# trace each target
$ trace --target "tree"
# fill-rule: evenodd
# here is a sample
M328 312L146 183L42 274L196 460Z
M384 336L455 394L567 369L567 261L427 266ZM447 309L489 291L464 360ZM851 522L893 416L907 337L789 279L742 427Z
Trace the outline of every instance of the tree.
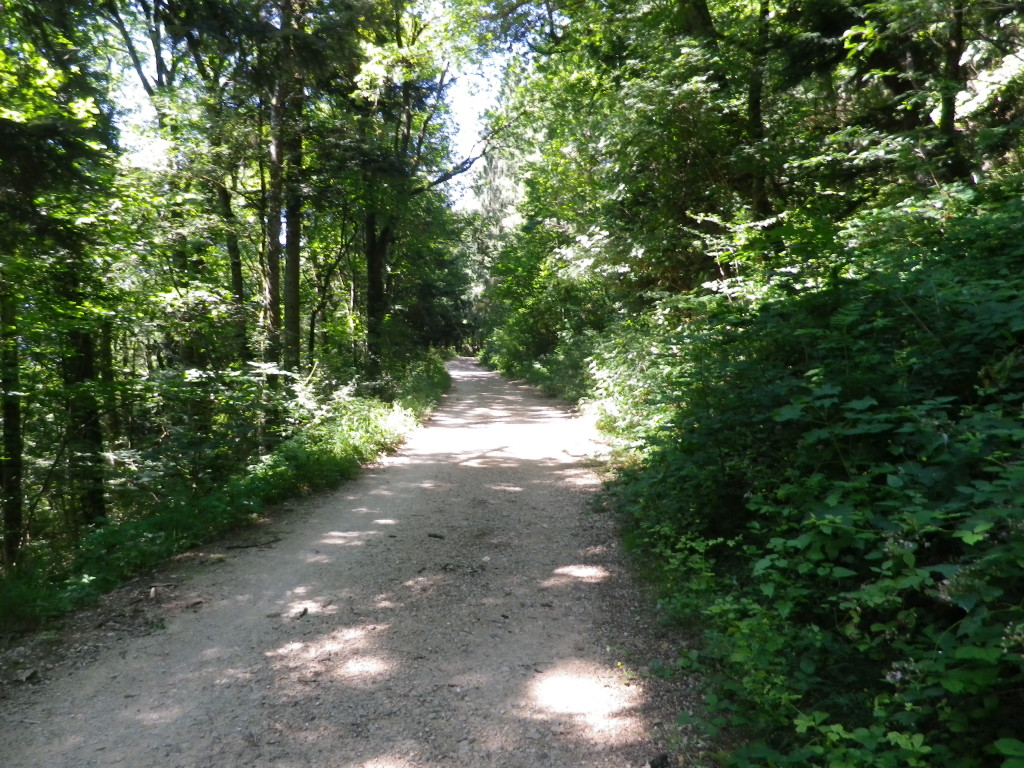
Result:
M404 213L416 197L426 194L473 166L474 158L455 161L450 157L447 140L445 93L450 84L452 59L459 54L449 21L404 0L381 4L366 31L367 59L358 77L356 137L360 174L364 256L366 267L366 314L368 356L373 369L378 372L390 346L385 327L392 305L388 289L388 274L392 251L401 233Z
M72 509L75 523L90 526L105 518L105 490L102 465L104 442L94 390L97 383L94 353L94 332L81 286L91 271L85 256L85 222L104 190L104 148L112 143L109 115L103 111L102 81L83 52L91 42L92 9L85 3L52 3L42 0L21 5L6 15L0 29L0 100L5 106L0 122L0 210L4 233L0 243L4 257L0 282L0 377L3 381L3 453L0 461L4 530L4 558L7 568L15 566L24 532L24 435L21 346L26 342L19 320L30 304L37 313L49 305L64 388L65 417L60 422L66 443L67 487L74 500ZM40 301L55 287L56 302Z
M22 487L24 441L21 414L20 367L18 322L19 308L14 282L9 265L0 270L0 418L3 424L2 445L0 449L0 515L3 537L2 563L7 570L13 569L17 562L23 535L24 515L24 503Z
M271 451L308 417L302 397L320 397L368 370L390 381L420 345L454 343L462 332L465 284L458 252L458 218L443 200L442 185L472 164L450 156L445 98L452 62L466 50L436 6L342 0L28 0L0 18L0 383L0 514L4 569L32 560L67 564L110 530L149 514L155 500L195 498ZM115 86L143 95L147 107L128 124L110 96Z

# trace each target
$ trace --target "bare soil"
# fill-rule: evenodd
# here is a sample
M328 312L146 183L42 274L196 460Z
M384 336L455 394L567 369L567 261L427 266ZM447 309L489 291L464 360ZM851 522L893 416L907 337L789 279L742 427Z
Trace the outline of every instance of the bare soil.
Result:
M0 765L12 768L160 767L399 768L454 766L517 768L666 766L679 764L675 714L691 707L686 681L666 681L647 673L650 662L672 658L678 643L658 629L649 599L620 550L614 519L591 508L601 447L591 423L525 385L508 382L461 357L450 364L455 386L430 421L412 435L402 450L336 492L305 500L238 537L184 557L107 597L101 606L71 618L62 629L21 641L0 654Z

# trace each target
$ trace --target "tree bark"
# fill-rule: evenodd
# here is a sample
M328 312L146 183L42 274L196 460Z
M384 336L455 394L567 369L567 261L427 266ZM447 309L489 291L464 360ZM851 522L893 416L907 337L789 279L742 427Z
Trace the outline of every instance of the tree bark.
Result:
M367 320L367 345L371 366L377 366L384 351L384 342L383 331L388 309L386 285L387 256L393 237L393 231L390 224L381 226L376 212L370 211L365 216L364 239L367 282L366 302Z
M99 404L93 389L96 383L94 340L91 333L82 329L71 329L67 335L68 352L65 362L65 384L68 394L69 472L82 524L89 526L101 523L106 516L106 508L103 457L103 434Z
M284 86L280 82L271 104L269 170L266 209L266 243L264 253L264 321L266 329L266 344L264 355L265 362L281 363L281 275L284 162L283 131L282 123L284 116Z
M717 39L719 35L716 29L706 0L683 0L680 4L680 13L684 34L703 39Z
M3 538L3 564L8 573L17 563L23 535L23 495L22 491L23 455L23 437L21 412L19 342L17 330L18 308L12 285L0 270L0 416L3 425L2 444L0 448L0 504L2 508Z
M109 441L113 442L123 435L124 428L119 407L114 360L114 332L113 323L109 320L105 320L98 331L97 339L98 345L96 358L98 367L98 379L102 384L102 411L104 419L104 431Z
M289 98L288 119L288 134L284 143L286 156L285 207L285 255L283 297L284 311L283 364L286 369L296 372L300 367L301 329L301 296L300 292L304 197L302 192L303 140L300 124L304 99L301 90L301 81L294 85L299 90Z
M302 192L303 170L303 134L302 125L305 100L305 83L299 64L296 43L303 30L302 7L298 0L280 0L279 5L281 31L280 60L278 75L278 97L281 111L278 122L278 140L283 175L282 186L285 238L284 244L282 366L287 370L296 371L300 368L301 354L301 304L300 287L304 197Z
M964 27L965 5L957 2L952 10L948 25L949 32L944 43L944 48L941 95L938 126L940 137L942 171L941 175L945 181L952 181L966 177L969 173L969 167L963 155L959 134L956 128L956 101L958 93L963 88L964 82L961 60L964 48Z
M763 220L773 216L773 209L767 193L767 176L762 155L764 138L766 133L763 116L764 71L768 45L769 19L769 0L759 0L757 27L747 97L748 134L751 146L755 149L750 186L750 203L756 217Z
M217 186L216 192L220 214L225 226L225 246L228 256L235 331L235 343L237 359L242 360L248 356L248 339L245 314L245 289L242 259L237 227L237 219L232 204L231 193L225 182L221 181Z
M101 410L97 396L96 347L92 330L85 326L84 318L72 317L64 334L64 348L62 358L62 381L66 398L68 446L68 482L81 525L88 526L100 524L106 517L104 466L103 450L104 446ZM84 266L77 259L69 262L62 274L61 289L68 307L76 313L81 309L83 299L81 281Z
M317 263L314 258L314 271L313 278L314 282L315 298L309 311L307 338L307 359L311 367L314 363L315 359L318 325L321 317L326 318L328 311L331 307L334 296L331 287L344 259L348 254L348 247L343 242L334 258L324 264ZM338 302L334 301L335 307Z

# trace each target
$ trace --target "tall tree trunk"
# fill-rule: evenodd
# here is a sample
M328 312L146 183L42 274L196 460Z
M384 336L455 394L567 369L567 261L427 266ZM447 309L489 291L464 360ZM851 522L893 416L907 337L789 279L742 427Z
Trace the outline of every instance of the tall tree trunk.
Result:
M767 219L773 215L773 209L767 193L767 176L762 155L765 132L763 113L764 71L768 49L769 17L769 0L760 0L759 4L756 34L754 45L753 59L748 86L747 105L748 132L750 143L755 149L754 166L751 172L750 191L750 203L755 215L759 219Z
M307 359L311 368L315 360L318 322L321 316L325 316L332 299L331 285L334 274L341 260L341 255L318 274L314 274L315 296L309 311L307 338Z
M286 369L296 372L300 367L301 329L301 304L300 287L304 197L302 191L302 167L303 161L302 138L300 125L303 100L301 92L289 99L288 119L289 131L286 142L285 222L286 230L283 300L284 307L283 364Z
M303 172L303 113L305 101L305 83L299 67L296 40L303 30L302 6L294 0L283 0L280 5L282 30L290 32L282 42L282 66L279 75L283 91L283 114L280 122L284 172L283 184L285 228L283 300L283 368L296 372L300 366L301 334L301 305L300 296L301 256L304 198L302 190Z
M359 306L358 285L359 276L361 271L356 252L354 248L350 253L348 268L349 287L347 308L348 312L348 326L350 347L353 368L357 368L361 349L357 336L357 307Z
M248 339L245 314L245 289L242 259L237 227L237 219L232 204L231 193L224 181L217 184L218 207L225 226L225 246L228 255L236 351L239 361L248 357Z
M102 522L106 516L104 456L104 445L100 406L96 390L97 385L95 340L91 329L82 326L79 318L72 318L65 333L62 366L62 379L66 400L68 440L68 479L79 521L85 526L95 525ZM67 306L74 311L81 307L83 297L81 282L83 267L79 260L72 260L63 272L61 286Z
M0 270L0 414L3 430L0 452L0 505L2 509L3 539L3 565L8 572L16 565L23 535L23 508L22 475L23 437L21 416L19 341L17 332L18 308L13 286Z
M123 435L124 429L119 406L114 363L114 334L113 323L108 320L103 322L98 334L98 347L97 352L98 376L103 388L102 397L102 410L104 418L104 430L110 442L114 442Z
M380 226L376 212L370 211L365 216L364 240L367 282L366 301L367 323L367 345L372 371L377 372L384 346L383 329L387 314L386 277L387 256L393 237L391 224Z
M264 253L264 320L266 328L266 345L263 358L268 362L281 363L281 266L282 246L281 242L283 203L284 161L283 133L284 99L283 84L279 84L271 105L269 169L266 210L266 245Z
M718 38L718 34L706 0L682 0L679 7L681 21L684 34L704 39L714 40Z
M264 280L263 319L265 330L264 362L279 365L281 361L281 281L283 182L283 148L281 144L282 94L279 87L271 103L270 146L267 183L264 206L266 234L264 253L263 276ZM280 377L274 373L266 377L266 396L261 421L258 427L261 449L268 453L277 441L276 431L283 418L277 405L277 393L280 388Z
M94 341L91 333L82 329L72 329L67 335L68 353L65 362L65 384L68 394L69 472L81 520L87 526L100 523L106 516L103 452L103 435L100 410L94 387L96 382Z
M958 94L964 86L961 61L964 49L964 26L965 4L958 2L953 7L948 25L949 32L944 43L944 50L941 94L938 127L940 139L942 171L941 176L946 182L964 178L969 174L969 167L962 150L959 133L956 128L956 102Z

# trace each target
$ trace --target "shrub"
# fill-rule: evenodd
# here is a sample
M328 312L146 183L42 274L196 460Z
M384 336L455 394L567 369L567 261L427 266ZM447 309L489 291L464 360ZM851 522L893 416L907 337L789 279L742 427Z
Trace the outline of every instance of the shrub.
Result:
M663 584L666 610L681 620L701 622L703 643L680 658L679 667L701 671L707 683L707 726L736 747L729 764L739 766L1020 766L1024 751L1012 713L1020 709L1024 677L1024 307L1018 203L976 205L956 195L941 200L911 201L847 226L848 263L779 272L766 282L725 284L720 298L662 300L658 317L637 328L629 350L647 349L639 385L658 427L646 428L634 397L626 423L643 442L642 460L621 474L610 493L625 517L628 537ZM618 400L627 395L622 354L608 345L595 362L599 384Z
M294 404L293 418L300 427L270 453L219 485L205 484L198 494L179 486L127 519L112 521L86 534L74 552L58 558L55 552L26 553L27 566L0 582L0 632L24 631L75 606L87 602L138 572L250 521L266 506L297 495L328 489L353 476L361 465L398 446L404 435L450 385L440 354L433 353L406 366L399 383L396 404L355 396L343 388L321 402L306 391L303 404Z

